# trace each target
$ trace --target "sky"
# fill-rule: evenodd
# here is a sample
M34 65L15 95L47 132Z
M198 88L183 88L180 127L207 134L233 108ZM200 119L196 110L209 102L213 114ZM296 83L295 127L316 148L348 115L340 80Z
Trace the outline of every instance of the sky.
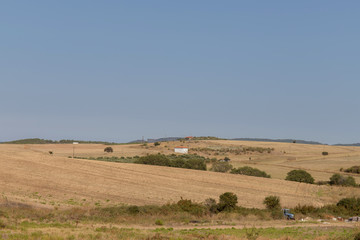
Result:
M360 60L359 1L308 0L300 1L277 0L241 1L184 0L178 1L157 0L105 1L78 0L52 1L18 1L4 0L0 5L0 141L28 138L97 140L123 142L144 138L199 136L214 136L226 138L282 138L312 140L330 144L360 142L359 128L360 118L359 104L360 100Z

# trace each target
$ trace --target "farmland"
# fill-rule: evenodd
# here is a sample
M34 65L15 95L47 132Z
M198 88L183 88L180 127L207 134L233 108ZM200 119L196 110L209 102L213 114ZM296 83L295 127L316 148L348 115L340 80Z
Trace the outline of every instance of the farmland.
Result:
M217 199L223 192L234 192L238 197L238 205L242 207L264 209L263 201L266 196L273 195L280 196L282 206L292 208L300 204L318 207L336 203L341 199L347 197L356 197L360 195L360 188L344 187L299 183L284 180L286 173L294 169L305 169L317 180L328 180L333 173L340 173L355 177L358 184L360 180L356 174L339 172L339 169L359 165L360 157L360 148L356 147L313 145L286 143L249 142L220 140L199 140L180 142L162 142L157 146L150 144L111 145L113 153L104 153L105 144L0 144L0 178L1 206L23 207L45 211L41 218L76 208L86 216L86 212L96 208L136 205L141 206L160 205L174 203L182 199L190 199L199 204L210 198ZM233 167L249 166L258 168L270 174L273 178L264 178L225 173L127 163L121 163L75 158L71 158L74 150L75 157L87 158L106 157L124 158L152 154L172 154L174 146L188 146L190 153L210 158L222 159L228 156ZM146 219L134 216L124 217L116 220L118 225L113 229L115 222L102 228L101 221L97 220L96 225L90 232L94 234L106 235L114 232L134 236L147 236L154 235L154 224L159 216L149 215ZM285 222L254 221L260 217L238 217L234 215L220 215L204 218L205 227L228 225L232 226L245 225L255 225L262 227L287 227ZM164 225L182 229L193 217L179 215L175 217L161 217L166 220ZM80 226L73 220L65 221L65 229L74 229L79 231L87 226L85 222ZM182 236L179 229L172 232L160 233L165 236ZM122 230L123 225L143 230ZM44 240L50 226L45 225L44 230ZM72 215L66 215L65 219L73 219ZM191 229L197 225L187 225ZM236 233L245 236L245 232ZM328 155L321 155L326 151ZM37 219L34 224L39 224Z

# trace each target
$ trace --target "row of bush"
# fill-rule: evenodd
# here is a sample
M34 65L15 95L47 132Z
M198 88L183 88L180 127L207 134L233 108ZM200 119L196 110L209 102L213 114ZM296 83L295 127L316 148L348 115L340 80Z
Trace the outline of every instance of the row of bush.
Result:
M358 187L358 184L356 184L355 179L351 176L345 176L338 174L334 174L330 177L329 181L321 181L315 182L314 178L309 173L304 170L291 170L287 175L286 180L306 183L313 184L315 183L319 185L328 185L347 186Z
M209 170L216 172L229 172L233 174L238 174L252 176L268 178L271 178L271 176L265 172L258 169L247 166L236 168L232 168L234 167L230 164L231 163L218 161L213 163L211 169Z
M360 174L360 166L352 166L352 167L345 169L341 168L340 171L348 172L349 173L353 173Z
M280 219L284 218L281 208L282 208L279 196L268 196L262 201L266 208L267 209L248 208L237 206L238 198L236 194L229 192L225 192L219 196L219 200L217 202L215 199L211 198L206 199L203 203L197 203L188 199L182 199L175 203L170 203L160 206L123 206L100 208L93 209L90 215L97 216L111 220L125 214L137 215L135 214L152 215L169 215L181 212L185 212L195 216L200 216L216 214L224 212L232 212L243 216L252 215L264 216L267 215L274 219ZM292 209L292 213L305 215L309 215L322 218L329 215L347 217L358 215L360 215L360 198L345 198L340 200L337 204L331 204L320 207L316 207L309 205L299 205Z
M270 153L275 149L273 148L269 148L255 147L241 146L243 147L229 148L192 148L191 151L198 152L202 152L207 153L212 152L226 154L224 153L229 153L237 155L250 153L259 152L257 153L262 153L267 152L265 153Z
M356 182L354 178L350 176L345 176L338 174L334 174L330 177L329 181L321 181L315 182L315 179L311 175L311 174L304 170L293 170L288 172L285 180L292 181L307 183L312 184L325 185L325 184L329 185L346 186L358 187L359 186ZM265 172L258 169L247 166L237 168L233 168L231 164L227 162L217 162L213 163L210 170L217 172L229 172L233 174L237 174L267 178L271 178L271 176Z
M173 154L169 155L159 154L151 154L153 155L149 155L141 157L134 161L134 163L141 164L153 165L164 166L180 168L192 169L201 170L206 170L206 163L207 159L204 157L196 155L177 155Z

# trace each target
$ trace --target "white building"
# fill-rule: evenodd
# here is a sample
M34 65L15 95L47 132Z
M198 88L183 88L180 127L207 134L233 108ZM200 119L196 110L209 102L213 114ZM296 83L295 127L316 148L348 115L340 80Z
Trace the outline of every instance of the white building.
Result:
M186 147L178 146L180 147L175 147L174 149L175 153L179 153L186 154L188 153L188 148Z

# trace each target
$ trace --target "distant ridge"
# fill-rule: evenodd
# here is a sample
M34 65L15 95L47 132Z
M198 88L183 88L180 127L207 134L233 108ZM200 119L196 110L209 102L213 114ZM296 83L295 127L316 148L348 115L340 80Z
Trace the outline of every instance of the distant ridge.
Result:
M352 144L334 144L334 146L360 146L360 143L354 143Z
M26 139L15 140L13 141L1 142L1 144L69 144L75 142L90 144L104 144L108 145L117 144L119 143L100 141L92 141L74 140L61 140L57 141L45 139L35 138L28 138Z
M165 138L149 139L148 138L145 142L145 139L144 142L152 143L157 142L159 142L175 141L176 141L183 138L179 137L165 137ZM143 141L143 140L136 140L129 142L130 143L142 143Z
M247 141L252 141L269 142L277 142L290 143L294 143L292 142L296 141L296 143L305 144L322 145L323 145L323 143L312 141L301 140L291 139L275 139L257 138L234 138L229 140Z

